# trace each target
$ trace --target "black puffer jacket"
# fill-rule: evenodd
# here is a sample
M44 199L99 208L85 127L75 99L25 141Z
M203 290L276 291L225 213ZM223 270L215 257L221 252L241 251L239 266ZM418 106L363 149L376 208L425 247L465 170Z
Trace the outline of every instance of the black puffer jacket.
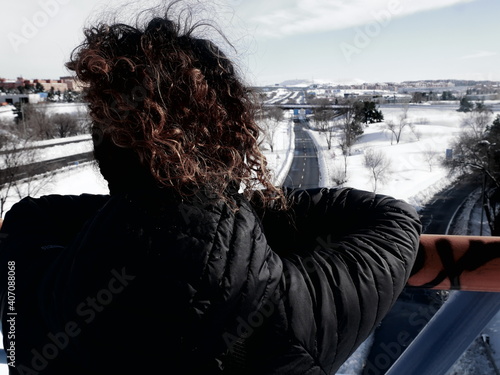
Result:
M112 196L48 196L37 199L25 198L8 212L1 232L0 259L0 295L5 349L14 346L11 374L226 374L230 373L273 374L332 374L368 335L389 309L406 283L417 249L420 231L419 219L413 208L402 201L352 189L317 189L306 191L287 191L294 202L288 212L257 212L239 194L232 197L239 210L201 198L194 203L185 204L160 191L137 192ZM15 304L9 304L7 283L8 265L15 265ZM9 340L9 331L13 325L15 338Z

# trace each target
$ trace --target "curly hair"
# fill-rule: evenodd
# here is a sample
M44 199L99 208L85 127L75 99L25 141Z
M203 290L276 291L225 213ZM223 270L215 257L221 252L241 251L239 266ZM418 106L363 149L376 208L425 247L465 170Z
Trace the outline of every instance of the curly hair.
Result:
M249 197L257 190L265 202L283 201L282 191L272 184L265 158L259 149L258 140L260 130L254 119L255 108L251 92L240 80L232 63L213 42L192 36L198 25L187 28L165 16L152 18L144 27L116 23L111 25L101 24L84 30L85 40L72 54L67 66L86 87L85 97L90 109L95 156L101 172L108 183L111 193L146 184L172 188L184 198L202 189L225 201L229 192L240 189Z

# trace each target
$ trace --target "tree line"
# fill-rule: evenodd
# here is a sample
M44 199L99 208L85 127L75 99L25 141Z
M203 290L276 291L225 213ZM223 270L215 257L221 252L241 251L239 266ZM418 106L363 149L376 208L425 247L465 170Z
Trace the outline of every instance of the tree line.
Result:
M52 102L77 102L81 101L82 95L80 91L66 90L63 91L56 89L52 86L47 91L41 83L37 82L33 84L29 83L25 83L14 88L7 88L3 86L0 86L0 92L11 94L28 94L47 93L47 101Z
M492 235L500 235L500 115L493 116L493 111L482 102L468 103L461 103L459 111L465 113L461 124L462 130L452 144L452 155L444 160L443 164L451 174L473 177L477 181L481 181L482 187L482 206Z
M50 105L44 104L30 104L18 102L15 105L14 111L15 117L14 123L7 127L10 133L17 137L33 141L61 138L87 133L89 129L89 120L86 111L78 111L74 113L50 113Z
M440 157L438 151L428 148L420 150L422 159L428 166L431 173L434 165L440 163L454 176L471 176L484 185L484 210L492 235L500 235L500 115L494 117L491 109L481 101L473 102L466 98L462 98L457 109L463 116L461 122L461 132L451 145L452 157ZM344 109L333 108L330 101L326 98L309 100L309 104L316 104L308 121L311 128L324 135L329 152L336 145L340 150L343 161L342 166L331 172L332 184L341 185L347 182L348 158L351 154L353 145L364 132L364 128L370 124L385 121L384 127L390 135L391 144L400 142L404 133L410 132L414 139L419 140L420 136L415 124L428 124L428 119L422 118L409 120L408 112L410 102L402 103L399 113L391 119L384 121L383 113L378 109L376 103L369 101L343 101ZM363 163L370 173L374 192L380 183L390 178L391 161L381 150L365 150ZM262 145L274 152L274 144L279 123L284 119L284 112L278 106L259 110L257 118L263 129ZM332 159L337 156L332 152Z
M47 172L42 175L36 175L34 168L35 162L39 161L39 149L35 146L36 141L60 138L89 133L89 120L86 112L66 113L50 113L48 104L36 104L17 103L14 120L8 120L0 118L0 217L4 214L7 200L17 197L18 199L38 194L53 178L55 172Z

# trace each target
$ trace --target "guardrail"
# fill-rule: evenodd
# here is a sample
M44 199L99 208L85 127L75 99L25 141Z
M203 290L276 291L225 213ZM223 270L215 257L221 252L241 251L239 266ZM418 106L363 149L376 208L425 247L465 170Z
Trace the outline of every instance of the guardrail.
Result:
M500 310L500 247L500 237L461 236L455 235L421 235L419 255L408 283L409 287L450 290L450 295L448 299L385 374L390 375L445 375L470 345L482 332L492 319ZM494 361L491 361L495 374L500 373Z
M0 180L2 174L7 176L12 175L14 181L52 171L77 163L93 160L93 152L86 152L84 153L69 155L64 157L47 160L10 168L0 169Z
M386 375L445 375L462 354L477 337L500 309L500 247L500 237L459 236L455 235L433 235L423 234L420 239L419 255L407 285L410 287L453 291L447 301L437 312L386 373Z
M473 291L482 292L500 292L500 237L465 236L455 235L436 235L422 234L420 240L419 254L408 283L409 286L432 289Z

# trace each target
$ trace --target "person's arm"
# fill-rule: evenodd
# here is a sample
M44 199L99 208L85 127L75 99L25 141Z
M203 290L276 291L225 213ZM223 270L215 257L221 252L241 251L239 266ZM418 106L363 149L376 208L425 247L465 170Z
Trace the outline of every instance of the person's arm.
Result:
M291 215L280 212L267 211L263 217L263 227L270 246L283 259L283 278L281 290L286 318L286 331L296 355L309 358L311 366L316 366L327 373L333 373L366 338L389 310L407 282L417 252L421 228L418 215L414 209L403 201L354 189L345 188L341 189L316 189L305 191L287 191L288 197L292 198Z

